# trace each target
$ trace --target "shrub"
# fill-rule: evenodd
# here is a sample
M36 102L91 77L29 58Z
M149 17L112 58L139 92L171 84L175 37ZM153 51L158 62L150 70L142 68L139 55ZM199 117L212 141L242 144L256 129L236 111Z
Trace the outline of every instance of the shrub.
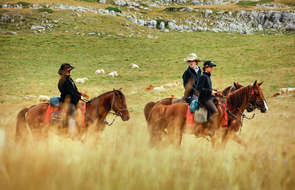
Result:
M22 5L22 7L24 7L28 8L30 5L30 3L21 1L17 2L18 5Z
M165 24L165 28L168 27L168 21L163 19L156 19L157 25L156 27L159 29L161 27L159 27L161 22L164 22Z
M169 12L177 12L184 8L185 7L167 7L169 8L165 8L164 11Z
M39 8L38 11L41 12L53 13L53 10L49 8Z
M115 7L107 7L106 10L117 12L121 13L121 10L119 8Z

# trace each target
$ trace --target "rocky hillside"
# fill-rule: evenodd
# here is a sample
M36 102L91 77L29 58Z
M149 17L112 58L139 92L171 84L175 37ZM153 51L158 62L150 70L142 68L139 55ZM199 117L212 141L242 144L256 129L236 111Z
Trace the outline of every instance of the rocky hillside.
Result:
M295 10L293 4L258 3L259 1L218 0L194 0L190 1L184 0L150 0L142 1L136 0L132 1L118 0L112 1L100 0L96 2L84 4L66 5L57 2L50 4L38 4L25 2L9 3L2 3L0 6L0 28L4 33L15 34L20 31L31 31L35 33L51 32L58 28L67 28L66 32L71 31L78 35L86 34L99 35L97 31L94 32L90 31L84 33L75 29L75 26L62 26L70 24L64 21L68 15L74 17L82 21L90 18L101 20L105 17L112 20L116 20L119 28L123 26L126 36L131 37L135 34L134 30L156 30L162 32L195 32L202 31L239 33L244 34L249 34L257 32L286 32L295 31ZM71 14L62 15L66 11L70 11ZM260 2L266 2L269 0L264 0ZM88 21L83 24L87 25Z

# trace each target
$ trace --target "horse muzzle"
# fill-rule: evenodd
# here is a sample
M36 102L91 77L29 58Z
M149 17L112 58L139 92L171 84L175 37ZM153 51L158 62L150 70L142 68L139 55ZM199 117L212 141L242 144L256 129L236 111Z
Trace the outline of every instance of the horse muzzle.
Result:
M124 121L128 121L130 118L130 116L128 110L127 111L123 111L121 115L120 115L122 120Z

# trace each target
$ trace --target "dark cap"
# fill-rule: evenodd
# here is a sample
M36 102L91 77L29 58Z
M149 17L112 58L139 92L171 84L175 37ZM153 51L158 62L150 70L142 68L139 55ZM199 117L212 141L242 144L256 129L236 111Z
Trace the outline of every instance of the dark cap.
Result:
M205 61L203 65L205 67L215 67L216 66L212 61L208 60L209 61Z
M58 72L59 75L65 74L65 72L70 71L73 69L74 69L74 67L67 63L65 63L61 65Z

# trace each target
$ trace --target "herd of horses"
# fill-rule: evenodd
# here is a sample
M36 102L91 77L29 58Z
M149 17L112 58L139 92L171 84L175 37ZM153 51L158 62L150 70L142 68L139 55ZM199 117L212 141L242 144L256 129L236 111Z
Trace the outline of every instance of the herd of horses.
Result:
M148 132L150 136L150 142L151 146L157 146L166 136L170 145L181 146L182 137L184 133L191 133L198 137L204 137L210 140L214 148L217 145L225 146L230 138L247 148L246 143L236 134L242 127L243 114L245 110L251 112L257 109L264 113L268 110L267 104L261 88L262 83L256 81L252 84L247 86L243 86L236 82L232 85L223 90L223 96L216 98L216 105L219 111L209 118L207 122L200 124L196 123L192 125L186 122L187 118L188 104L183 101L175 101L175 98L167 98L154 102L147 103L144 108L144 113L147 124ZM125 96L120 89L115 91L115 89L92 99L86 103L86 110L80 112L84 117L84 125L76 125L77 133L81 136L86 133L89 127L94 125L96 131L103 131L107 124L106 118L109 113L120 116L123 121L129 120L130 116L127 106ZM49 129L54 128L53 124L47 123L44 120L49 103L42 103L23 109L18 113L17 118L15 141L20 141L30 132L34 129L41 129L46 135ZM220 102L226 102L226 111L228 114L228 125L224 126L220 123L224 115L224 109ZM66 119L55 125L59 129L69 129L64 122ZM62 113L66 113L66 106L60 108ZM217 142L221 139L221 143Z

